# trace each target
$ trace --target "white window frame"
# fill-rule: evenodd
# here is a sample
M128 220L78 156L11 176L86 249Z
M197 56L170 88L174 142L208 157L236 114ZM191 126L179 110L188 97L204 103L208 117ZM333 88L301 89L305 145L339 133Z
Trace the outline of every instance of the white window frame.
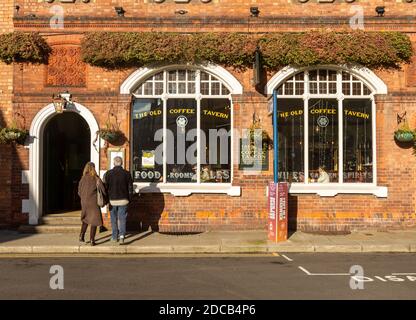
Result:
M165 157L163 162L163 182L154 183L150 182L134 182L134 188L136 193L170 193L176 196L188 196L194 193L217 193L226 194L230 196L241 196L241 186L233 186L234 168L233 164L234 156L233 117L233 107L232 94L234 90L224 81L214 73L204 69L195 67L184 67L173 66L161 69L149 74L134 87L130 91L135 98L152 99L160 98L163 102L163 123L164 137L166 137L167 123L167 103L168 99L195 99L197 103L197 141L200 141L200 108L202 99L228 99L230 102L231 149L230 170L230 183L200 183L200 176L201 174L200 169L201 165L200 152L200 143L197 144L197 182L175 183L167 182L167 164ZM168 92L168 73L175 70L191 70L196 72L195 85L195 93L191 94L181 94L175 93L173 94ZM151 77L163 71L163 93L160 95L150 95L136 94L134 91L147 81L153 81ZM218 82L228 90L228 94L222 95L202 95L200 92L201 72L205 72L211 76L209 81L210 87L209 93L211 89L212 78L215 78L214 82ZM131 141L133 141L133 119L131 119ZM163 142L164 158L166 155L166 138ZM130 149L132 155L133 144L131 144ZM132 169L132 158L131 161L130 159ZM186 85L189 82L185 81Z
M300 72L304 72L304 91L302 95L277 95L277 99L282 98L292 98L303 99L304 103L304 170L305 182L301 183L294 182L289 185L289 192L292 194L317 194L324 197L332 197L340 193L351 194L372 194L378 197L384 198L388 196L388 191L387 187L377 185L377 173L376 108L374 98L374 94L387 93L387 89L382 81L369 70L364 68L361 72L370 74L372 78L376 78L376 85L373 85L359 74L359 69L349 69L331 66L318 66L314 68L298 69L287 67L271 79L266 87L267 93L272 94L274 89L278 88ZM338 103L338 120L339 124L338 131L338 169L339 183L312 183L308 181L309 171L309 140L308 101L315 98L324 99L337 99ZM372 144L373 152L372 156L373 168L373 182L369 183L359 183L343 182L343 99L370 99L372 102ZM315 70L332 70L337 72L337 87L336 94L313 94L309 93L309 72ZM363 84L370 89L371 93L367 95L352 95L352 89L349 96L342 93L342 72L346 72L362 81L361 90L363 94ZM275 80L280 77L279 81Z

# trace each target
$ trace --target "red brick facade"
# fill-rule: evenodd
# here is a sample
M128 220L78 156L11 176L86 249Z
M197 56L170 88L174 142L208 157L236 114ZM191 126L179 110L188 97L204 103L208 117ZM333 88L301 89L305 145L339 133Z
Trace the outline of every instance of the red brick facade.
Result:
M50 4L40 0L5 0L0 11L0 31L5 32L15 30L40 32L54 49L48 65L17 64L7 65L0 63L0 126L17 117L29 128L36 114L51 102L51 95L69 89L74 100L90 110L100 126L104 126L109 107L120 122L122 131L129 137L130 95L120 95L120 85L135 69L111 71L83 64L80 59L79 47L83 32L100 30L123 31L169 31L190 32L213 31L257 32L305 31L314 28L348 29L352 5L360 5L364 8L366 30L390 30L406 32L416 44L416 3L385 1L386 11L385 17L377 18L374 9L380 3L373 1L320 3L316 0L302 3L296 0L233 1L215 0L205 3L199 0L192 0L187 4L179 4L172 0L157 3L151 0L91 0L88 4L78 0L73 3L61 3L57 0ZM399 71L376 72L388 87L388 94L376 96L377 184L388 187L388 198L377 198L372 195L357 195L339 194L333 197L321 197L317 195L289 195L290 227L302 230L320 230L333 231L372 228L404 228L416 225L416 186L414 188L416 161L411 149L400 148L393 140L397 113L406 110L412 127L416 126L416 61ZM273 176L271 152L269 170L259 175L246 175L234 165L233 185L241 187L241 197L218 194L195 194L185 197L176 197L170 194L144 194L136 199L130 210L129 223L132 228L137 227L139 221L164 231L198 231L210 229L258 229L267 227L267 205L266 186ZM28 213L22 213L22 200L29 199L29 186L22 182L22 171L29 171L29 149L25 147L0 146L0 225L16 226L28 222ZM253 70L240 71L228 69L243 86L243 95L233 96L234 128L249 128L254 111L270 134L272 125L267 109L268 97L252 86ZM49 23L52 15L49 9L54 5L61 5L64 10L64 29L51 29ZM100 161L102 170L108 167L106 151L101 148ZM259 18L250 17L249 6L259 6ZM122 6L126 12L124 18L117 17L113 6ZM188 12L182 15L174 12L182 9ZM130 155L126 152L127 164ZM267 81L274 75L269 73ZM18 3L19 11L13 6ZM128 151L128 141L125 146Z

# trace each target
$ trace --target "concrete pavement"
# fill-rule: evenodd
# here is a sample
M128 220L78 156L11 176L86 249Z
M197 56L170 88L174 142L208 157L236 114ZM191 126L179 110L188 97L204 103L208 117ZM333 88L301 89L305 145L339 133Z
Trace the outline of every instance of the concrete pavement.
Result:
M97 235L97 246L92 247L87 244L80 244L76 234L23 234L13 231L0 231L0 255L26 254L30 255L43 254L138 254L170 254L203 253L226 254L238 253L311 252L355 253L360 252L416 252L416 229L382 232L370 231L356 232L346 235L321 235L298 232L293 233L287 241L277 244L267 240L267 233L263 231L210 231L198 234L184 235L175 235L147 232L136 234L130 234L126 239L125 246L115 245L110 242L111 233L105 232Z

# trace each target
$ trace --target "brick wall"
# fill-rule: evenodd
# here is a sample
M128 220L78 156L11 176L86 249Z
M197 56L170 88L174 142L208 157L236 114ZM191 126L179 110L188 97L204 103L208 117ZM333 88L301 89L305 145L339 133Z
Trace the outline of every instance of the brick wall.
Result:
M82 37L77 31L94 30L98 28L107 28L113 30L145 30L149 29L175 31L219 31L223 30L244 31L263 31L306 30L316 27L315 22L305 21L308 16L320 17L332 28L345 28L351 5L340 1L330 4L319 4L312 0L307 3L265 0L258 4L254 1L235 1L215 0L207 5L194 0L189 5L179 5L167 0L164 4L149 3L145 1L92 1L89 5L77 0L75 4L61 4L65 9L65 29L53 34L56 30L49 29L46 16L51 5L37 0L20 1L21 9L14 26L21 30L35 30L43 32L53 48L78 45ZM372 228L399 228L415 226L415 188L412 183L415 178L416 157L412 155L412 149L406 149L396 144L393 138L397 113L406 110L410 116L411 126L416 128L416 61L398 71L376 72L388 87L389 95L377 97L377 166L378 184L390 188L387 200L368 195L338 195L334 197L320 197L316 195L291 195L289 199L289 215L291 228L305 230L326 230L330 231ZM208 229L251 229L266 228L267 218L266 184L272 179L272 157L270 153L269 170L259 175L246 175L235 166L233 184L242 188L241 198L224 195L195 194L187 197L177 197L167 194L144 194L135 198L130 211L129 226L134 229L151 227L164 231L200 231ZM109 109L116 115L125 134L129 138L129 97L119 95L120 85L135 69L117 71L85 66L85 82L79 86L48 86L48 68L43 65L16 65L14 69L8 65L3 67L13 74L14 84L13 109L24 111L25 119L28 127L38 111L49 103L51 94L69 89L75 100L90 109L102 127L106 123ZM251 84L252 70L230 70L244 87L244 95L233 97L234 113L234 128L248 128L255 112L271 135L271 119L267 114L267 97L255 90ZM415 4L392 1L386 1L386 18L373 18L377 0L355 3L364 6L369 29L407 31L415 44L415 24L403 16L415 11ZM11 191L14 223L21 223L28 217L21 213L21 199L28 199L28 189L21 185L21 170L28 170L28 149L18 148L11 153L14 159ZM261 11L260 19L248 18L250 5L258 5ZM126 20L115 18L114 5L121 5L126 11ZM101 149L101 169L108 166L106 152ZM65 67L80 64L79 57L67 60ZM187 15L179 16L173 12L180 7L189 10ZM7 115L10 111L5 102L0 110ZM39 18L24 19L28 13L36 14ZM325 16L328 12L339 19L332 20ZM269 74L263 85L274 75ZM64 81L70 84L73 79L68 78ZM86 15L88 19L74 19ZM128 151L129 141L124 146ZM395 19L403 23L394 24Z

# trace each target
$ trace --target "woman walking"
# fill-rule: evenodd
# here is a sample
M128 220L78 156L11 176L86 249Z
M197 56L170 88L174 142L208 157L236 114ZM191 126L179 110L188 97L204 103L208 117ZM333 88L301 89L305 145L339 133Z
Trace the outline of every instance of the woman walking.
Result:
M81 205L82 209L81 218L82 224L80 236L79 238L80 242L85 242L85 235L88 225L90 225L90 242L91 246L95 246L95 236L97 227L102 226L103 224L100 208L97 203L97 188L104 194L106 194L105 188L101 180L98 176L96 172L94 163L88 162L85 166L82 177L79 183L78 192L81 199Z

